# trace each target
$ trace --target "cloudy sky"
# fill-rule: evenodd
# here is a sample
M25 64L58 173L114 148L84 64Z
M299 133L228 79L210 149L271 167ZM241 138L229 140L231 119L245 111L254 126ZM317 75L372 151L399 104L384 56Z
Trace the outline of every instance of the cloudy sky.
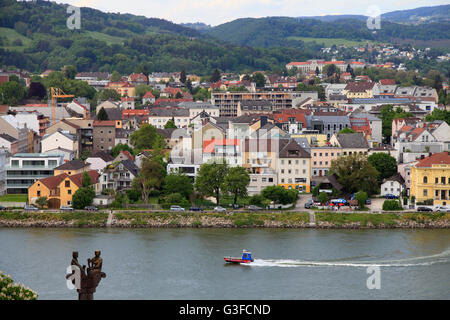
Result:
M59 3L66 3L82 7L90 7L107 12L122 13L128 13L150 17L162 18L176 23L193 22L203 22L215 26L238 18L251 17L284 16L296 17L301 16L312 16L338 14L355 14L372 15L374 6L382 13L398 10L410 9L425 6L448 4L450 1L436 0L347 0L343 1L335 0L129 0L125 1L121 0L55 0Z

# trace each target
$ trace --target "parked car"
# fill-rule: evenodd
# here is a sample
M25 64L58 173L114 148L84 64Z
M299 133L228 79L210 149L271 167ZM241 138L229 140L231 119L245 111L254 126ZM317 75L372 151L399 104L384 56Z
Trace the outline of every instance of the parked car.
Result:
M313 199L309 199L305 204L304 207L307 209L309 209L315 205L314 201Z
M433 210L431 208L427 207L419 207L418 206L417 211L422 212L432 212Z
M87 206L83 209L85 210L90 211L98 211L98 208L94 206Z
M391 194L386 194L385 197L387 199L398 199L398 196Z
M248 208L249 210L254 211L262 210L262 208L255 205L249 205Z
M7 208L3 206L0 205L0 210L7 210Z
M170 207L170 211L184 211L186 210L182 207L177 205L173 205Z
M33 205L25 205L24 208L24 210L29 211L35 211L39 210L38 208Z
M365 203L366 205L370 205L371 203L371 199L367 198L369 199L366 199Z
M216 206L214 209L215 212L225 212L228 210L225 208L220 206Z
M198 207L192 207L188 210L193 211L203 211L202 208Z
M448 207L444 206L439 206L435 207L433 211L436 212L450 212L450 209Z
M60 209L60 211L73 211L73 208L70 206L61 206Z

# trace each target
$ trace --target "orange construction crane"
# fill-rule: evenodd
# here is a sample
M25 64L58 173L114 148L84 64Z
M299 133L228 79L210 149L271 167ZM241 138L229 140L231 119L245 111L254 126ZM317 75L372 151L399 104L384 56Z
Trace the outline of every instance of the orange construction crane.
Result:
M55 124L56 120L56 106L57 98L72 98L75 96L73 95L69 95L64 93L61 89L53 87L51 87L51 91L52 117L51 123L52 125Z

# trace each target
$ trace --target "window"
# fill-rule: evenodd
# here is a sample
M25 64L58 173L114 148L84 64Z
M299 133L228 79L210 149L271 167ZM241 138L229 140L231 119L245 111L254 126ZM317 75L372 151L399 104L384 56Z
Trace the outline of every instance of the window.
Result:
M427 183L428 181L427 176L424 176L423 179L423 183ZM424 191L425 193L425 190Z
M72 194L71 189L68 190L68 191L69 196L70 195Z
M268 180L269 182L273 182L273 178L268 178Z
M427 189L424 189L423 192L423 196L427 196Z
M70 180L66 180L65 183L65 187L70 187Z
M37 191L37 196L40 197L41 193L40 191Z

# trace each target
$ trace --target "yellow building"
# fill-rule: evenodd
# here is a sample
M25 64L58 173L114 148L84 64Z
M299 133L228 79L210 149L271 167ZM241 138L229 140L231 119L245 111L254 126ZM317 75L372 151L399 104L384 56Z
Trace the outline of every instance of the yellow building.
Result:
M126 82L109 82L106 87L108 89L112 89L116 91L122 96L131 97L135 97L135 86Z
M436 153L419 161L415 164L411 166L411 178L410 197L415 197L415 203L430 199L433 199L433 205L449 205L450 199L450 152L442 152L440 153Z
M288 189L296 189L300 191L310 192L311 176L311 158L310 154L300 147L296 141L292 140L288 142L288 144L281 148L278 156L277 163L278 185Z
M343 91L343 94L346 95L347 99L362 98L373 98L373 88L375 83L371 82L368 82L363 81L359 82L349 82Z
M82 179L83 173L79 173L74 175L70 175L63 173L58 175L38 180L28 188L28 202L33 205L39 197L47 197L48 201L48 208L58 209L62 206L71 206L73 194L82 186ZM94 190L98 192L98 180L99 174L95 169L88 172L94 185Z

